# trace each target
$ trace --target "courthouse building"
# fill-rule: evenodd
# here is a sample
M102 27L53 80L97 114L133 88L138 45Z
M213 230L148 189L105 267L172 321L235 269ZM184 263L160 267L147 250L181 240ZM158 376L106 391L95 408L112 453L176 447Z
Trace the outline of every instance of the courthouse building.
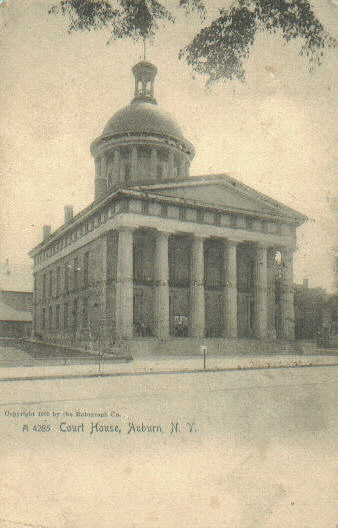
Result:
M158 106L154 94L154 81L157 71L151 63L143 61L134 66L135 94L131 103L113 115L91 147L95 165L95 200L75 217L71 206L65 206L65 223L52 233L49 226L44 226L43 241L29 253L34 260L34 332L36 336L55 341L79 343L91 340L108 340L151 338L158 343L180 337L189 339L222 338L255 338L261 340L294 340L293 253L296 246L296 228L306 220L303 215L224 174L213 174L190 178L189 168L194 155L194 147L185 137L176 121ZM281 272L279 294L275 292L276 258Z

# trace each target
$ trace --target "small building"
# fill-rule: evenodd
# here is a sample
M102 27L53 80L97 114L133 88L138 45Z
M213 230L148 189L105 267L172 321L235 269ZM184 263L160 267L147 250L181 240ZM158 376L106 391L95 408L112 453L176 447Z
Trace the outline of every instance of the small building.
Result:
M303 215L247 186L226 174L214 174L191 177L188 172L195 151L175 120L158 106L154 94L154 81L157 70L151 63L143 61L134 66L135 88L134 98L129 105L115 113L91 147L95 165L95 200L75 217L71 206L65 206L65 223L52 234L50 226L44 226L43 241L29 253L34 260L34 332L46 339L56 341L79 342L90 339L127 340L146 337L161 342L180 337L198 340L209 338L255 338L261 340L294 340L293 252L296 246L296 228L306 220ZM276 257L282 262L278 304L275 289L275 267Z
M24 291L24 288L29 288L31 284L31 269L16 266L9 268L8 261L1 266L0 273L0 337L29 337L32 333L32 313L33 295L32 291Z

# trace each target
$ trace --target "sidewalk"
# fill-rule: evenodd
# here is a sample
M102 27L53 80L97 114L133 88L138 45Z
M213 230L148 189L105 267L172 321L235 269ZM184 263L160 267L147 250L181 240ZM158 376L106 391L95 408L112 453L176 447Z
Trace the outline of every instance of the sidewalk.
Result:
M18 367L10 367L0 368L0 381L15 381L74 378L105 377L137 375L188 373L203 371L203 356L185 357L179 357L143 358L128 362L118 360L108 363L75 364L44 366ZM206 371L212 372L238 370L315 367L328 366L338 366L338 357L334 355L293 356L281 355L279 356L257 356L235 357L212 356L206 358Z

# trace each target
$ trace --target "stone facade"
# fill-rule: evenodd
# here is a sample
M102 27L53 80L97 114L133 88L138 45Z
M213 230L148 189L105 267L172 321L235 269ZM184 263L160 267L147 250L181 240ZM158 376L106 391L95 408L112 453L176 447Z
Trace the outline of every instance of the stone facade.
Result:
M186 337L191 339L254 337L258 339L294 339L294 318L292 256L296 243L296 227L306 219L302 215L225 175L189 177L189 167L194 151L176 123L156 107L153 88L154 72L147 62L135 69L135 96L132 104L115 114L91 148L96 168L94 202L75 217L67 206L64 225L53 233L44 228L44 240L29 253L34 259L34 332L45 339L71 341L131 339L135 337L148 337L164 341L172 337ZM276 302L275 278L276 256L282 261L278 304Z

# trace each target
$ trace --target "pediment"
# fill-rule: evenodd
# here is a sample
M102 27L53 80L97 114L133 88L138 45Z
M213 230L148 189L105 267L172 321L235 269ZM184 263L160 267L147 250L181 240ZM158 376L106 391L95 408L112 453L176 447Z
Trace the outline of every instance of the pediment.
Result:
M271 213L274 208L265 204L260 203L228 188L221 184L208 184L204 185L162 189L160 192L161 195L169 196L202 202L206 204L245 210L247 211Z
M208 175L191 177L180 182L144 185L137 186L138 190L149 193L153 193L158 196L181 200L206 206L214 206L235 211L250 212L263 215L272 215L295 223L300 226L307 220L306 216L287 206L263 194L235 179L225 174L217 174L215 175Z
M197 202L201 204L221 207L232 210L236 210L247 211L258 214L270 214L284 217L293 218L298 217L298 213L268 198L260 199L254 196L250 196L241 190L233 189L227 185L220 183L204 183L206 184L193 185L171 186L163 188L157 188L152 191L158 195L165 196Z

